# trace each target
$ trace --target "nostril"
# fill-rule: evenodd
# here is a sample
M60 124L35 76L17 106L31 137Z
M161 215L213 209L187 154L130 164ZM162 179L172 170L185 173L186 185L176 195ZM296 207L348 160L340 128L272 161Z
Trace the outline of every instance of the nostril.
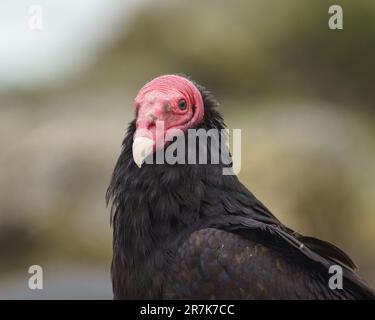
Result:
M149 123L147 127L147 129L151 129L155 127L156 127L156 125L154 121L153 121Z
M158 118L152 113L148 113L147 116L148 117L153 121L156 121Z
M155 127L155 122L157 122L150 118L152 117L147 116L140 119L136 122L136 128L139 129L149 129L153 127Z

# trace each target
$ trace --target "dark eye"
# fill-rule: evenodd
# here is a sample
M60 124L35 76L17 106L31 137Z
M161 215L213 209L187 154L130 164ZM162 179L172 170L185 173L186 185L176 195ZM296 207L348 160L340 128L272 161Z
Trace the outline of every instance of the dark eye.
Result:
M180 99L182 100L179 100L178 105L179 109L181 110L185 110L187 106L186 101L184 99Z

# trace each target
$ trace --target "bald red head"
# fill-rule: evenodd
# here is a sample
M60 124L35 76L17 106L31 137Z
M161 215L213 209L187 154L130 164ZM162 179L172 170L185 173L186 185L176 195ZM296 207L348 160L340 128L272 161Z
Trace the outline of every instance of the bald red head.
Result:
M196 125L203 119L204 111L203 99L199 90L191 81L183 77L175 75L164 75L154 79L143 86L139 92L135 99L135 105L137 109L136 130L133 139L142 138L144 142L147 138L149 146L153 142L152 149L155 150L165 146L165 137L172 135L177 131L185 132Z

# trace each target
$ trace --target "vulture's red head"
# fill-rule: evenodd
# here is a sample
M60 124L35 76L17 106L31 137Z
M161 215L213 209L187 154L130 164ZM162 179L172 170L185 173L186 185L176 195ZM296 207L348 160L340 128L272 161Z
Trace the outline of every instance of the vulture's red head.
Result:
M175 75L164 75L154 79L143 86L139 92L135 99L136 115L136 130L134 134L133 149L133 157L136 164L140 167L147 156L153 152L165 147L165 145L171 138L192 128L202 120L204 113L204 106L202 96L197 87L189 80L181 76Z

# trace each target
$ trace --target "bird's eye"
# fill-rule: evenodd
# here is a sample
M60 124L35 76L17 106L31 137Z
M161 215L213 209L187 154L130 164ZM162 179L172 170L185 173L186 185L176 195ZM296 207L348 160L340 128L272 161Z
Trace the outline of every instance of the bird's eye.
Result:
M186 101L184 99L180 99L182 100L179 100L178 105L179 109L181 110L185 110L187 106Z

